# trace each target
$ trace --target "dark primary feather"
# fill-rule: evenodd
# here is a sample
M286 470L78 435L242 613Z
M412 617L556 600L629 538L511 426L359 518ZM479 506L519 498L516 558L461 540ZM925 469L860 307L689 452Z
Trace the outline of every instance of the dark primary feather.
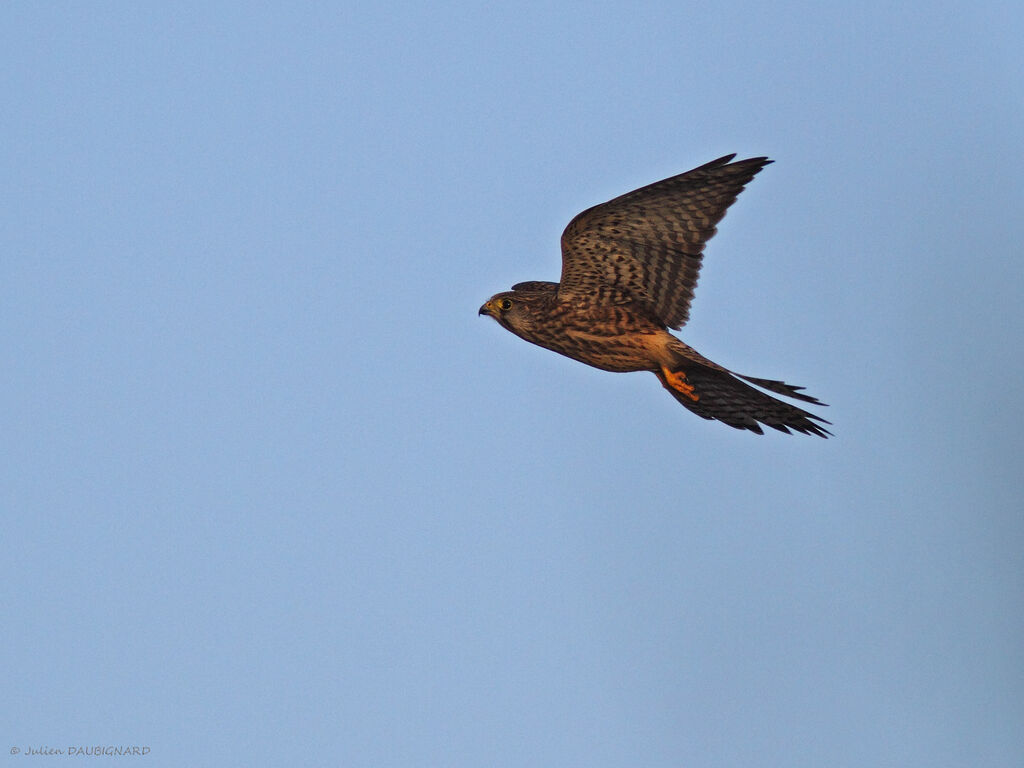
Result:
M684 407L705 419L715 419L735 428L762 434L761 424L786 433L792 430L825 438L832 434L822 425L830 425L828 421L791 404L778 400L748 385L729 372L701 365L686 367L686 379L700 395L696 401L681 394L667 385L661 371L657 374L663 385ZM801 388L775 381L745 377L744 378L772 391L819 405L824 405L815 398L795 392Z
M679 329L688 319L690 306L699 273L704 245L715 234L716 226L744 187L771 160L761 157L730 163L734 155L727 155L690 171L638 189L580 213L568 224L562 236L563 265L559 296L564 299L607 294L610 287L647 307L648 313L669 327Z

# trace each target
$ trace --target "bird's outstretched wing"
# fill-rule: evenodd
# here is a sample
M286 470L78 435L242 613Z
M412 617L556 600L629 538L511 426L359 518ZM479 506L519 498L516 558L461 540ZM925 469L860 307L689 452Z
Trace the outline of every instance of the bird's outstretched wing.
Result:
M771 160L763 157L731 162L735 155L727 155L690 171L640 188L580 213L567 226L561 237L563 262L559 298L628 295L629 299L640 303L668 327L679 329L689 318L689 309L698 277L704 245L716 233L716 226L747 183Z
M665 370L655 372L664 387L685 407L703 418L719 420L737 429L745 429L761 434L763 425L787 433L791 430L827 438L831 433L825 428L830 422L801 408L773 397L741 381L745 379L767 390L819 406L826 405L813 397L802 393L801 388L778 381L742 376L722 369L697 363L684 366L683 387L669 383Z

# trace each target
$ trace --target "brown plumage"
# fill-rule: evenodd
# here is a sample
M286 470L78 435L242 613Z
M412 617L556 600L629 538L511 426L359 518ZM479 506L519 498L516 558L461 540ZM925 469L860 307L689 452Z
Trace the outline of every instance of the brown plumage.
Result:
M680 329L687 321L705 244L715 233L716 226L747 183L771 160L761 157L730 163L735 155L728 155L691 171L651 184L580 213L568 224L561 238L563 265L560 283L535 281L520 283L488 300L480 310L523 339L608 372L651 371L681 404L703 418L719 420L736 428L762 433L761 424L786 432L792 430L827 437L826 420L762 392L740 379L772 392L817 405L824 404L783 382L742 376L712 362L669 333L668 328Z

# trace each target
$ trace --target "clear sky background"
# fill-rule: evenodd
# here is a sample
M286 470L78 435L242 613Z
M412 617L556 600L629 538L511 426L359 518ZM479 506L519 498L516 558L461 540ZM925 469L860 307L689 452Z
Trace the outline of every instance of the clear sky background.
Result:
M1018 3L357 3L12 3L0 10L0 499L3 515L0 749L11 766L67 761L9 754L10 748L148 745L147 765L525 766L922 766L1024 765L1024 309L1024 15ZM647 374L605 374L523 342L476 313L485 298L523 279L558 279L560 231L578 210L731 152L774 158L734 205L708 250L685 341L736 371L803 385L827 403L834 439L744 433L688 414Z

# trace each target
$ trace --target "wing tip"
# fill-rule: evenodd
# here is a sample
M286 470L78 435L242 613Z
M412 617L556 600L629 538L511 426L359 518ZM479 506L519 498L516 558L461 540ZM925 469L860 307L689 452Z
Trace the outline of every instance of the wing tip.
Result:
M750 166L757 165L759 170L765 166L775 161L765 156L760 156L748 158L732 162L737 157L737 153L730 153L702 165L692 170L708 170L721 167L728 165L737 166Z

